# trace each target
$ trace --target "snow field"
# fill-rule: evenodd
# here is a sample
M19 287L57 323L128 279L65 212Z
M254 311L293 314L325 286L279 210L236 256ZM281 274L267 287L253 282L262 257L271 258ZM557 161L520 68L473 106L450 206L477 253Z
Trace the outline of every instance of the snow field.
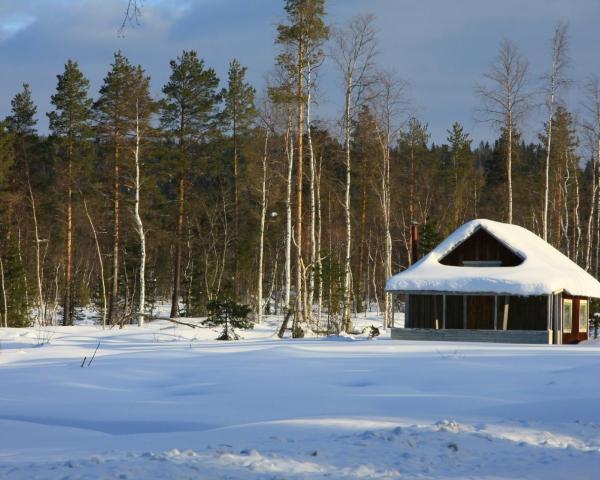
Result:
M0 329L0 479L200 479L474 478L593 479L600 470L600 385L593 375L600 363L600 345L592 342L575 346L535 346L391 341L388 337L369 340L364 336L292 340L273 337L279 318L271 318L253 331L239 332L246 338L238 342L217 342L215 330L190 328L161 321L121 330L103 330L94 326L56 327L42 333L35 329ZM87 365L99 342L100 346L91 365ZM39 346L40 338L50 338L50 343Z

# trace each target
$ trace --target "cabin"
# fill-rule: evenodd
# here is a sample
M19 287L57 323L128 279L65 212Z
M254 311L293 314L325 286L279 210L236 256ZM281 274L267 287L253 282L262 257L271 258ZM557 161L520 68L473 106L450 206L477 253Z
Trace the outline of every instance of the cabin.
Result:
M600 283L583 269L538 236L523 227L477 218L460 227L429 253L404 271L388 279L385 290L393 295L403 295L405 299L405 319L403 328L392 327L392 339L419 340L484 341L490 342L562 344L577 343L587 339L591 298L600 298Z

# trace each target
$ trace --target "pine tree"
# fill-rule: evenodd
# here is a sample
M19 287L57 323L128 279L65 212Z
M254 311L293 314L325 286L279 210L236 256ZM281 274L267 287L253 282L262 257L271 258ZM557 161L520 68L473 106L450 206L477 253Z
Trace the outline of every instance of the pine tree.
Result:
M90 115L93 102L88 96L89 82L79 69L77 62L70 60L65 64L64 73L57 76L58 82L56 93L51 97L51 101L55 108L53 112L48 113L50 128L54 134L61 139L65 150L66 164L66 213L65 282L63 308L63 323L68 326L73 324L72 316L74 307L72 299L73 267L73 207L74 165L78 148L83 140L90 134Z
M234 255L235 259L235 277L236 285L234 289L236 293L239 289L239 274L240 236L240 226L239 146L240 140L247 136L256 114L255 101L256 90L245 81L246 69L235 59L230 62L228 76L228 87L222 90L221 95L224 101L224 109L221 115L221 126L231 132L232 144L232 163L234 198L234 219L235 231L234 235L235 243Z
M101 88L99 97L94 106L98 134L112 149L113 173L112 211L113 215L113 254L112 283L110 293L108 324L114 324L117 320L119 296L120 252L121 234L120 230L121 204L121 173L124 145L127 133L131 131L132 115L135 111L135 104L131 93L134 87L135 69L126 57L117 51L114 56L114 60Z
M178 188L177 201L177 214L171 312L170 317L179 317L179 308L181 280L181 267L184 229L186 180L192 169L192 147L203 141L214 120L219 99L217 89L219 81L213 68L205 68L203 60L199 60L195 51L184 51L180 57L170 62L171 74L169 81L163 88L165 99L161 115L161 126L177 144L176 163L174 167L177 175Z

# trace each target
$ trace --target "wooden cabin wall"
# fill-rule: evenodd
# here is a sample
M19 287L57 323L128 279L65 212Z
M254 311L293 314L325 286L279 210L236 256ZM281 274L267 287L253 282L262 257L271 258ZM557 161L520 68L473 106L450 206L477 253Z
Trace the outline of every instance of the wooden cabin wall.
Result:
M439 262L445 265L456 266L463 266L463 261L501 261L503 267L515 266L521 264L523 260L502 243L490 234L485 229L479 229L475 233L460 244Z
M532 296L528 297L512 296L508 296L509 309L508 320L508 330L547 330L547 315L548 301L546 296ZM498 316L499 322L498 329L502 328L503 297L499 297L498 306Z
M440 295L408 295L408 317L405 321L406 328L436 328L436 324L435 320L438 319L438 327L442 328L443 302L443 297Z
M507 330L547 330L547 313L548 301L546 296L519 297L515 296L498 296L496 303L492 295L446 295L446 312L445 329L464 329L466 320L466 329L487 330L494 330L494 306L496 306L496 329L503 330L504 306L508 301L508 313ZM443 295L429 294L412 294L407 296L408 302L408 313L405 323L406 328L436 328L436 318L438 328L443 328ZM465 305L467 310L465 319Z
M460 329L464 328L464 297L461 295L446 295L446 329Z
M574 297L567 294L563 294L563 299L570 299L573 301L572 322L572 326L571 333L567 333L563 331L562 338L563 336L563 344L572 344L581 342L588 339L589 325L588 326L588 331L584 332L579 332L579 322L580 300L587 300L587 298L578 297Z

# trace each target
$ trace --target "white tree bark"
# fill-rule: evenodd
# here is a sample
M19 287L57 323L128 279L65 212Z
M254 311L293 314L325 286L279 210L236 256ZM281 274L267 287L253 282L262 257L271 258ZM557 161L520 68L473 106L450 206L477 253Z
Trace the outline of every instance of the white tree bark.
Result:
M29 174L29 166L27 163L26 168L26 174L29 194L32 211L32 215L34 223L34 228L36 248L36 265L37 295L37 306L38 310L37 315L37 321L38 325L44 324L45 318L45 304L43 294L43 283L41 267L41 245L42 241L39 234L36 205Z
M264 238L267 207L267 170L268 150L269 130L267 129L265 134L264 151L262 163L261 205L260 231L259 248L258 282L257 293L257 322L258 324L262 323L264 310L263 299L263 275L264 253Z
M321 244L322 240L322 220L321 197L320 191L321 183L322 158L320 156L318 166L317 166L315 190L316 200L317 231L315 248L317 253L316 260L317 278L316 276L317 288L317 326L319 327L321 319L322 313L323 289L322 272Z
M547 80L548 84L546 92L547 122L547 129L545 171L544 195L543 218L543 239L548 241L548 221L549 199L549 178L552 136L552 123L556 108L556 104L557 94L560 87L565 85L566 81L563 77L563 71L568 64L567 51L566 24L558 24L555 30L553 38L552 59L550 72L547 76Z
M145 300L145 277L146 255L146 242L145 233L142 220L140 213L140 193L141 189L140 170L140 120L139 103L136 99L135 147L134 149L135 171L135 191L134 214L135 225L138 235L140 243L139 287L138 312L138 325L141 326L144 324Z
M526 92L528 63L519 53L515 44L506 39L502 42L495 62L484 76L490 82L490 86L477 86L476 91L482 101L483 106L480 112L486 121L490 121L504 131L508 138L506 166L507 172L508 207L507 218L508 223L512 223L513 217L512 155L513 139L516 133L520 119L527 113L531 94Z
M0 255L0 276L2 292L4 312L3 318L4 322L4 327L7 328L8 326L7 293L6 292L5 281L3 261L2 257Z
M312 86L311 79L312 69L310 61L307 67L307 76L306 89L307 93L306 106L306 130L309 155L309 173L310 177L309 181L310 211L310 233L310 259L309 261L310 267L307 292L307 301L305 307L305 313L306 321L310 324L312 320L313 305L314 301L315 279L317 274L316 263L317 252L316 245L316 212L315 189L315 159L311 131L311 100Z
M332 56L342 75L345 91L345 98L343 124L345 163L346 174L344 203L345 215L345 254L344 263L345 267L343 311L342 320L343 330L347 332L352 328L351 316L352 312L352 280L351 259L352 237L351 212L351 153L350 149L353 106L360 102L364 89L371 83L372 65L376 47L375 31L373 25L374 19L373 15L359 15L352 19L346 29L337 31L335 35L335 50Z
M292 189L292 177L294 158L294 146L293 137L291 134L291 119L289 120L286 135L287 158L288 162L287 169L286 196L286 223L285 248L285 315L287 315L291 307L291 284L292 280L291 265L292 227L292 207L291 203Z
M107 318L108 312L107 295L103 260L97 233L91 216L89 212L85 198L83 196L83 201L85 212L91 227L93 234L95 242L96 249L99 262L101 283L103 299L102 322L103 328L106 328Z

